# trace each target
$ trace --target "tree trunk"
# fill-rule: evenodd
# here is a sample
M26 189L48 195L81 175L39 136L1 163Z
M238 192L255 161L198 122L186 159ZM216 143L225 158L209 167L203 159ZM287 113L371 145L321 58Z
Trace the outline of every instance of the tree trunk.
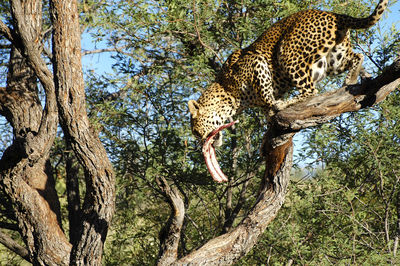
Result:
M21 247L18 252L21 256L35 264L46 265L62 265L68 264L71 247L61 228L60 208L52 174L48 161L50 150L54 140L58 123L56 105L50 102L55 101L54 94L46 94L46 107L43 109L38 96L37 79L34 71L31 67L31 62L24 57L15 47L23 47L23 42L21 37L11 50L9 68L7 79L7 87L0 90L0 111L13 127L14 142L4 153L0 161L0 183L3 194L7 197L8 207L13 210L13 215L7 218L16 220L19 231L26 245L26 251ZM24 39L33 43L40 37L42 4L39 0L24 1L24 5L16 1L11 4L14 17L18 21L16 29L23 28ZM10 238L6 241L10 243Z
M2 197L6 200L0 203L10 210L7 219L17 222L6 226L10 229L17 227L27 247L22 247L4 233L0 231L0 242L31 262L36 265L101 265L103 246L114 209L114 174L106 153L96 133L91 129L86 112L85 94L82 73L79 21L76 1L52 1L50 9L54 32L53 39L53 76L42 57L42 35L42 0L11 0L10 4L14 28L12 30L0 20L0 33L10 41L12 47L6 88L0 88L0 113L5 116L13 128L14 142L4 153L0 161L0 185ZM79 209L79 191L77 177L72 170L68 174L69 200L72 225L79 228L70 228L75 234L70 234L73 245L68 241L61 227L60 218L60 209L54 181L48 159L57 132L58 116L67 142L71 146L84 170L86 177L86 195L82 210ZM38 95L37 80L41 83L45 93L45 105L43 108Z
M54 78L61 126L65 135L67 143L71 146L84 170L86 179L86 193L82 209L81 223L79 228L73 229L79 231L79 237L74 244L71 256L71 265L101 265L103 246L114 211L115 187L115 179L113 170L105 150L96 132L91 128L86 111L84 84L82 72L79 19L76 1L54 0L50 2L52 20L54 29L53 42Z

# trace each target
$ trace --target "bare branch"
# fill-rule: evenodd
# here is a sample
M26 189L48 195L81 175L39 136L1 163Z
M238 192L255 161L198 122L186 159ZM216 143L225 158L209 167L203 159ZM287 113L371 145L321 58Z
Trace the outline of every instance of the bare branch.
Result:
M158 185L163 192L171 208L171 214L169 219L167 223L160 233L160 251L159 256L158 265L169 265L175 261L176 261L178 254L178 247L181 235L181 231L183 224L185 213L184 202L180 196L178 191L176 187L171 188L165 178L161 177L156 179Z
M29 257L28 250L20 245L16 242L10 237L6 234L1 231L0 232L0 243L4 245L6 247L20 256L24 259L29 262L31 262L30 258Z
M12 31L5 23L0 20L0 35L4 36L7 39L11 42L14 42L15 40L14 35Z
M124 45L126 46L111 48L105 48L101 49L91 50L82 51L82 56L88 55L90 54L94 54L108 52L121 52L122 50L123 49L128 47L128 45Z

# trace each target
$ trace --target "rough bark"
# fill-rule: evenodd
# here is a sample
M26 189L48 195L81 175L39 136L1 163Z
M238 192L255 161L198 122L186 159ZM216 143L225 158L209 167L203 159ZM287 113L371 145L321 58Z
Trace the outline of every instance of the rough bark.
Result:
M7 28L5 35L11 38L12 44L7 82L7 87L0 90L0 111L13 126L14 141L10 147L5 151L0 161L0 186L7 199L8 208L13 210L13 217L7 217L17 221L19 231L26 245L26 252L18 247L19 255L35 264L46 265L58 265L67 264L71 247L62 230L60 220L60 211L58 199L54 186L54 180L48 164L49 153L55 137L58 120L55 99L54 88L50 79L51 75L40 56L38 41L40 37L41 23L42 1L35 0L27 1L11 1L12 16L15 22L14 32ZM38 97L37 80L38 75L46 93L46 105L43 109ZM8 239L4 236L2 240Z
M178 255L178 249L181 231L183 224L185 213L184 203L178 192L177 188L171 188L165 179L162 177L157 180L158 185L164 194L172 210L170 217L167 223L160 233L161 245L160 244L159 259L157 265L170 265L177 259Z
M27 248L19 246L1 231L0 242L26 259L36 265L97 265L101 263L103 245L114 209L114 174L105 151L97 135L90 127L86 112L85 96L81 66L80 33L76 1L51 1L51 11L54 31L52 60L54 77L42 57L41 30L42 0L12 0L10 3L13 25L12 29L0 21L0 34L11 42L11 50L9 71L6 88L0 88L0 114L7 118L14 130L14 142L4 153L0 161L0 183L2 203L10 211L7 218L15 222ZM70 228L73 246L70 244L61 227L60 218L60 210L53 177L48 163L49 153L55 139L58 122L58 116L68 142L86 173L86 195L82 210L79 209L79 190L76 176L71 170L68 175L69 199L72 225L79 228ZM45 93L45 107L41 105L38 94L37 81L41 83ZM11 226L4 224L5 228Z
M115 179L112 167L105 150L96 132L91 128L86 111L84 84L82 72L79 21L77 6L77 1L54 0L50 2L51 16L54 30L53 39L53 48L54 72L57 100L59 111L60 123L67 141L77 157L85 172L86 182L86 193L82 209L81 224L76 230L80 231L80 236L74 244L71 255L71 265L101 265L103 246L114 211L115 187Z
M292 139L295 133L305 128L325 123L345 112L355 111L379 103L391 92L400 86L400 57L380 75L375 79L366 81L361 84L350 86L345 86L336 91L327 93L310 98L305 101L293 105L279 112L272 118L264 138L262 149L266 163L266 169L261 184L257 200L251 211L236 228L211 240L196 250L184 257L174 261L173 265L225 265L234 263L250 251L268 225L272 221L283 204L289 182L289 176L292 163ZM179 232L179 228L170 227L170 231ZM178 219L174 211L171 211L171 217ZM159 254L166 260L167 253ZM171 262L176 256L170 256ZM179 237L173 241L179 242ZM168 243L172 246L177 243ZM165 240L161 245L166 245Z

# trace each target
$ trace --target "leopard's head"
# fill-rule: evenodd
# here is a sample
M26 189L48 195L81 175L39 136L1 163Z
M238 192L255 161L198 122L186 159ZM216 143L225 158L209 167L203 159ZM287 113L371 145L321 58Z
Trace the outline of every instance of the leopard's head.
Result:
M217 129L223 125L225 119L221 115L216 105L213 104L204 106L194 100L190 100L188 103L189 110L191 114L191 126L192 132L196 138L203 142L204 142L211 132ZM222 136L220 133L213 145L216 146L220 146L222 143Z

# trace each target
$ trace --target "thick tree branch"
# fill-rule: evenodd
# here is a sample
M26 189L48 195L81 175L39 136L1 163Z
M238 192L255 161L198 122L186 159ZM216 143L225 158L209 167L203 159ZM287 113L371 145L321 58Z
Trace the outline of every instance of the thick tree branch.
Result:
M156 180L159 186L171 207L171 214L169 219L167 223L160 233L160 246L159 259L157 265L169 265L175 261L176 261L178 254L178 247L180 240L181 235L181 231L183 224L185 213L184 202L180 196L177 188L171 188L165 179L162 177Z
M221 265L232 264L246 254L253 247L268 225L275 217L278 211L282 207L287 190L292 162L292 136L295 134L290 134L283 138L279 135L275 135L275 130L269 129L267 133L269 142L264 146L269 159L266 163L267 167L258 198L256 203L248 215L236 228L229 232L211 240L198 249L176 262L175 265L198 265L202 264L213 265Z
M49 5L54 29L53 40L54 79L60 118L60 123L67 140L83 168L85 172L86 191L79 228L75 229L79 231L79 237L73 245L70 264L75 265L100 265L102 257L104 243L114 211L115 203L115 177L112 167L105 150L96 132L92 128L86 112L85 91L82 71L79 20L77 1L52 0Z
M42 25L42 0L13 0L10 4L12 12L14 29L8 33L13 46L10 52L7 80L7 88L0 91L0 111L7 119L13 127L14 140L12 145L4 152L0 162L0 186L9 203L18 226L19 232L26 245L30 260L33 264L66 265L71 247L61 227L60 208L52 174L47 160L56 134L58 119L54 88L51 74L40 55L40 48L37 43ZM44 110L39 99L37 84L38 76L46 93L46 106ZM1 23L3 30L7 31Z
M21 53L27 58L30 65L35 71L46 92L54 92L54 88L53 77L50 71L41 57L39 46L39 40L35 33L36 32L30 32L26 25L29 21L27 17L23 11L25 8L20 0L11 0L11 6L12 14L16 23L16 29L15 29L18 34L19 39L17 41L14 37L14 43L21 42L20 44L14 45L18 48L22 50Z
M15 30L19 37L13 37L13 43L17 49L19 49L22 55L26 58L29 65L34 71L42 85L46 93L46 103L41 120L41 122L37 136L27 135L26 148L28 154L33 153L30 151L36 151L30 156L30 160L37 160L43 156L40 155L48 151L49 151L53 143L56 134L49 134L49 132L55 132L58 124L58 118L54 83L52 75L45 62L41 57L37 32L30 27L25 26L32 24L31 16L25 16L25 10L29 8L26 3L24 4L19 0L13 0L11 3L11 10L16 26ZM42 143L36 139L48 139L45 146L36 144ZM10 35L13 35L10 29ZM32 13L32 10L28 11Z

